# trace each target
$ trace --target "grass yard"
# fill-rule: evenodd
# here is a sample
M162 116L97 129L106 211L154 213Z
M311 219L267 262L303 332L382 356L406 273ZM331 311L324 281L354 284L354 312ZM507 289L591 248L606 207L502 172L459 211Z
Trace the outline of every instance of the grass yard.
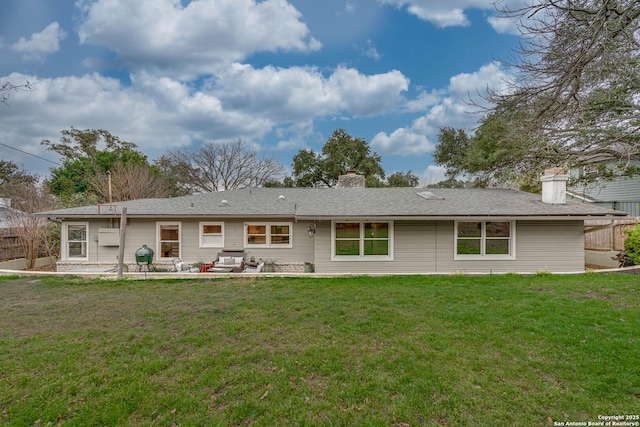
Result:
M598 422L598 416L640 415L640 275L584 275L564 276L434 276L326 278L285 278L121 281L87 280L75 277L0 277L0 424L12 426L166 425L345 426L535 426L574 422Z

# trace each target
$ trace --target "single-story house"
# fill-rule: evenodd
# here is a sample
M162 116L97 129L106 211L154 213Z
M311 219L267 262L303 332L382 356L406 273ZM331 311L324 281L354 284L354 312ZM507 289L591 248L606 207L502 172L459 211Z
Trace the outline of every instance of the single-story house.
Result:
M115 267L119 251L120 214L127 207L124 260L130 269L136 266L135 251L144 245L154 250L154 265L170 268L175 257L189 263L213 261L222 250L244 251L246 258L275 260L277 272L302 272L306 263L314 263L316 273L399 274L521 272L571 272L584 270L584 219L613 219L623 217L626 213L587 204L566 201L566 183L569 176L551 169L543 179L543 196L511 190L495 189L364 188L364 178L355 174L344 175L338 188L253 188L163 199L144 199L118 203L112 206L100 205L50 211L37 214L62 222L61 258L57 264L58 271L68 271L80 268Z

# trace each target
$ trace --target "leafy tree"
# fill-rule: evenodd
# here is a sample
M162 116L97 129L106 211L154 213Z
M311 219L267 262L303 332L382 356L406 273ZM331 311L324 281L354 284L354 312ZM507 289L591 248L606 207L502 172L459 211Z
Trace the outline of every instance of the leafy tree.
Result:
M417 187L421 179L410 171L409 171L405 173L400 172L396 172L390 175L387 179L387 187Z
M10 161L0 160L0 197L11 198L13 207L19 210L27 210L29 194L37 187L40 180L38 176L30 174L24 170L19 169L17 165Z
M466 188L467 186L465 182L453 178L449 178L449 179L437 182L437 183L427 185L428 188Z
M640 169L632 167L629 160L639 159L640 145L640 10L637 0L574 0L570 1L540 0L517 9L500 8L503 17L518 19L520 30L525 39L511 66L517 70L516 81L509 91L491 94L489 99L495 103L491 117L510 124L511 130L507 135L526 139L529 144L510 144L508 140L501 144L505 151L505 157L513 157L517 165L498 162L493 168L510 167L512 172L523 172L533 175L542 171L542 163L568 167L590 163L619 165L610 176L639 174ZM492 143L490 153L494 154L501 150ZM518 119L512 122L515 113Z
M263 186L267 188L291 188L295 187L294 182L292 178L288 176L285 176L281 182L276 179L269 180L264 183Z
M131 185L127 188L123 187L115 195L115 201L147 197L163 197L171 194L171 183L161 176L160 169L149 164L146 156L137 150L136 144L124 141L104 130L87 129L83 130L73 129L61 131L62 137L58 143L43 139L42 144L62 157L62 167L52 168L48 186L52 193L68 204L106 203L109 199L107 172L111 172L112 182L125 182L131 179L119 174L130 174L133 170L137 170L136 176L139 180L135 188Z
M351 137L344 129L336 129L324 145L320 154L310 150L300 150L293 158L293 180L296 187L315 187L319 186L334 187L337 183L339 176L343 175L352 170L365 177L367 187L379 187L384 185L385 173L381 165L381 158L376 152L372 153L368 144L364 139Z
M219 143L205 142L200 147L169 151L159 159L158 164L162 165L162 169L173 177L183 192L188 193L211 192L257 186L262 186L266 183L272 184L277 177L282 174L285 167L274 158L259 156L257 151L246 147L241 140L233 142Z
M110 134L108 131L100 129L89 129L81 130L73 128L61 131L62 136L59 142L53 142L49 140L43 140L41 144L46 146L48 150L56 152L66 161L70 161L85 160L89 165L95 169L108 169L119 156L128 161L128 159L146 162L146 157L137 151L137 147L134 143L122 141L116 136Z
M463 176L472 181L473 185L477 187L497 186L521 189L527 191L539 191L539 173L550 166L557 166L556 152L551 145L532 143L532 140L521 132L519 127L523 115L517 112L510 115L491 113L482 118L476 132L471 135L460 129L441 128L438 138L439 143L433 155L435 162L447 168L446 176L451 180Z
M436 163L442 166L446 167L446 176L450 178L454 178L462 174L469 173L467 163L467 155L472 140L465 130L461 129L456 129L449 127L445 127L440 129L438 137L438 144L435 149L433 154L433 158Z

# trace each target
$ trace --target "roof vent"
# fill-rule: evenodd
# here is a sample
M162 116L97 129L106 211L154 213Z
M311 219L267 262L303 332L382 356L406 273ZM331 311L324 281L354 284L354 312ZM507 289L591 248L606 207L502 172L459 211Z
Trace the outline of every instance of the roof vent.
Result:
M424 191L417 193L419 196L424 198L428 200L444 200L444 197L438 196L435 194L429 191Z
M226 206L228 205L228 201L225 199L223 199L220 203L221 206Z
M279 200L284 200L285 198L285 196L284 195L280 195L279 198Z

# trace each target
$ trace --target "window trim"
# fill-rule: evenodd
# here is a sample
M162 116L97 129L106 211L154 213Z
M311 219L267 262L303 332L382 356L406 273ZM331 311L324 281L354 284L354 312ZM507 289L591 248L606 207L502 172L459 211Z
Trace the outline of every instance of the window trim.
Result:
M199 248L224 248L225 238L224 222L202 221L199 224ZM219 245L211 244L207 244L202 241L205 235L203 231L203 226L221 226L220 238L221 236L221 244ZM213 235L217 236L217 233L213 234L207 233L207 235Z
M170 260L176 257L162 257L161 244L162 242L160 238L161 236L160 230L163 225L178 225L178 239L179 251L178 258L182 259L182 250L183 246L182 241L182 221L157 221L156 224L156 249L155 256L157 260Z
M293 247L293 222L245 222L244 225L243 236L244 248L276 248L274 249L282 248L284 249ZM249 244L247 240L248 236L248 226L266 226L266 244ZM289 244L273 244L271 241L271 226L289 226Z
M454 255L454 260L516 260L516 221L510 220L474 220L470 218L470 219L455 221L454 228L454 243L453 247ZM487 240L486 231L486 224L493 222L509 222L509 254L492 254L486 255L486 244ZM458 223L477 222L481 223L481 235L480 237L481 247L480 246L481 254L457 254L458 240Z
M362 261L366 262L373 261L394 261L394 221L390 220L343 221L337 220L333 220L331 224L331 261ZM364 244L366 239L364 235L365 225L368 223L384 223L388 224L389 235L387 240L388 242L388 255L364 255ZM341 223L360 224L359 248L360 255L336 255L336 223Z
M89 222L77 222L65 222L61 232L63 245L62 246L62 259L65 261L88 261L90 248L89 241ZM69 226L84 226L86 230L85 248L86 256L84 257L69 257L69 235L68 230Z

